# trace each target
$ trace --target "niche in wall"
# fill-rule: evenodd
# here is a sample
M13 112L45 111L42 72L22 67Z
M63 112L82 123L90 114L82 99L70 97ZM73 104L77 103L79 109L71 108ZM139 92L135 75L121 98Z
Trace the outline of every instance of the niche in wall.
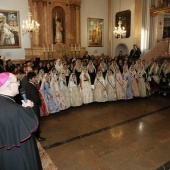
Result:
M53 30L53 44L56 44L56 37L55 39L56 35L56 20L61 23L62 31L61 30L62 38L62 43L65 44L65 12L63 8L59 6L55 6L57 7L53 8L52 12L52 16Z
M119 55L119 51L122 51L123 56L124 55L129 54L129 51L127 46L126 45L126 44L121 43L117 45L115 52L115 56L118 56Z

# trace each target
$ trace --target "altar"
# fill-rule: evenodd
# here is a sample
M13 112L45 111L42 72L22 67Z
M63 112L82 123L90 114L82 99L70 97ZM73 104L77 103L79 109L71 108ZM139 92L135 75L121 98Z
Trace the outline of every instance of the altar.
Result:
M41 47L25 48L25 58L27 61L31 59L32 58L40 58L40 60L46 60L44 61L50 60L54 60L60 58L64 58L66 57L71 58L78 57L78 58L83 56L85 52L85 47L81 47L74 49L76 48L66 46L68 45L63 44L61 45L55 46L54 44L53 49L52 51L52 48L46 49L48 48Z
M47 0L28 0L30 8L30 12L32 13L32 19L36 21L40 24L39 31L32 34L31 41L31 48L25 48L25 59L28 60L32 58L39 58L42 60L50 60L65 57L63 56L72 57L82 57L85 51L85 47L81 47L80 38L80 10L81 0L51 0L50 2Z

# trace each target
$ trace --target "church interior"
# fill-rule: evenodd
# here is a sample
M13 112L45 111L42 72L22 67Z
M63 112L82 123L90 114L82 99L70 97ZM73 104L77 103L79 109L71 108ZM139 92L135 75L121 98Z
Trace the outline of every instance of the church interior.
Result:
M73 59L82 58L86 51L97 60L103 57L109 57L112 59L119 55L120 51L125 55L129 55L135 44L141 50L140 59L149 63L153 59L156 61L170 60L170 0L56 0L15 0L15 2L8 0L1 0L0 13L8 16L6 21L10 28L10 30L14 36L8 44L3 38L3 33L0 29L0 56L5 56L6 60L10 59L16 64L24 61L28 62L32 59L46 62L55 60L68 58ZM72 107L62 111L47 116L41 117L41 126L42 136L46 137L46 141L38 142L39 151L44 170L147 170L156 170L170 169L170 114L169 94L165 96L157 93L146 98L136 98L132 100L124 100L104 102L95 102L77 107ZM34 29L25 21L29 19L34 20ZM2 19L0 14L0 24L2 24Z

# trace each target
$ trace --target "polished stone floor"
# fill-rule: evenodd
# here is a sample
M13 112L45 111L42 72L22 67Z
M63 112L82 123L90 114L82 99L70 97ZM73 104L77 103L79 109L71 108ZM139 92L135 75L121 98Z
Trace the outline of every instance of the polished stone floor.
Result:
M75 108L70 108L68 109L41 119L41 124L42 136L47 138L47 141L40 142L59 170L157 170L170 169L170 110L170 96L164 97L159 95L155 95L148 98L142 98L125 101L121 101L101 103L93 103Z

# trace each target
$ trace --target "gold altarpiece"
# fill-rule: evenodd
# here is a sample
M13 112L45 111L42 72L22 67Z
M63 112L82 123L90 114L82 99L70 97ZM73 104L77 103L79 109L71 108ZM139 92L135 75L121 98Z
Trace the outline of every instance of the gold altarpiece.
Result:
M31 38L31 48L26 48L25 50L25 54L26 60L28 60L33 57L37 58L37 57L41 59L42 60L49 60L53 59L60 58L65 54L70 57L75 56L81 56L84 54L85 48L81 47L80 40L81 39L80 34L80 10L81 0L28 0L29 8L30 6L30 11L32 14L32 18L37 21L40 25L39 33L33 33L32 37ZM61 37L62 35L62 42L57 42L55 41L56 33L56 14L58 19L58 20L61 24L62 28Z

